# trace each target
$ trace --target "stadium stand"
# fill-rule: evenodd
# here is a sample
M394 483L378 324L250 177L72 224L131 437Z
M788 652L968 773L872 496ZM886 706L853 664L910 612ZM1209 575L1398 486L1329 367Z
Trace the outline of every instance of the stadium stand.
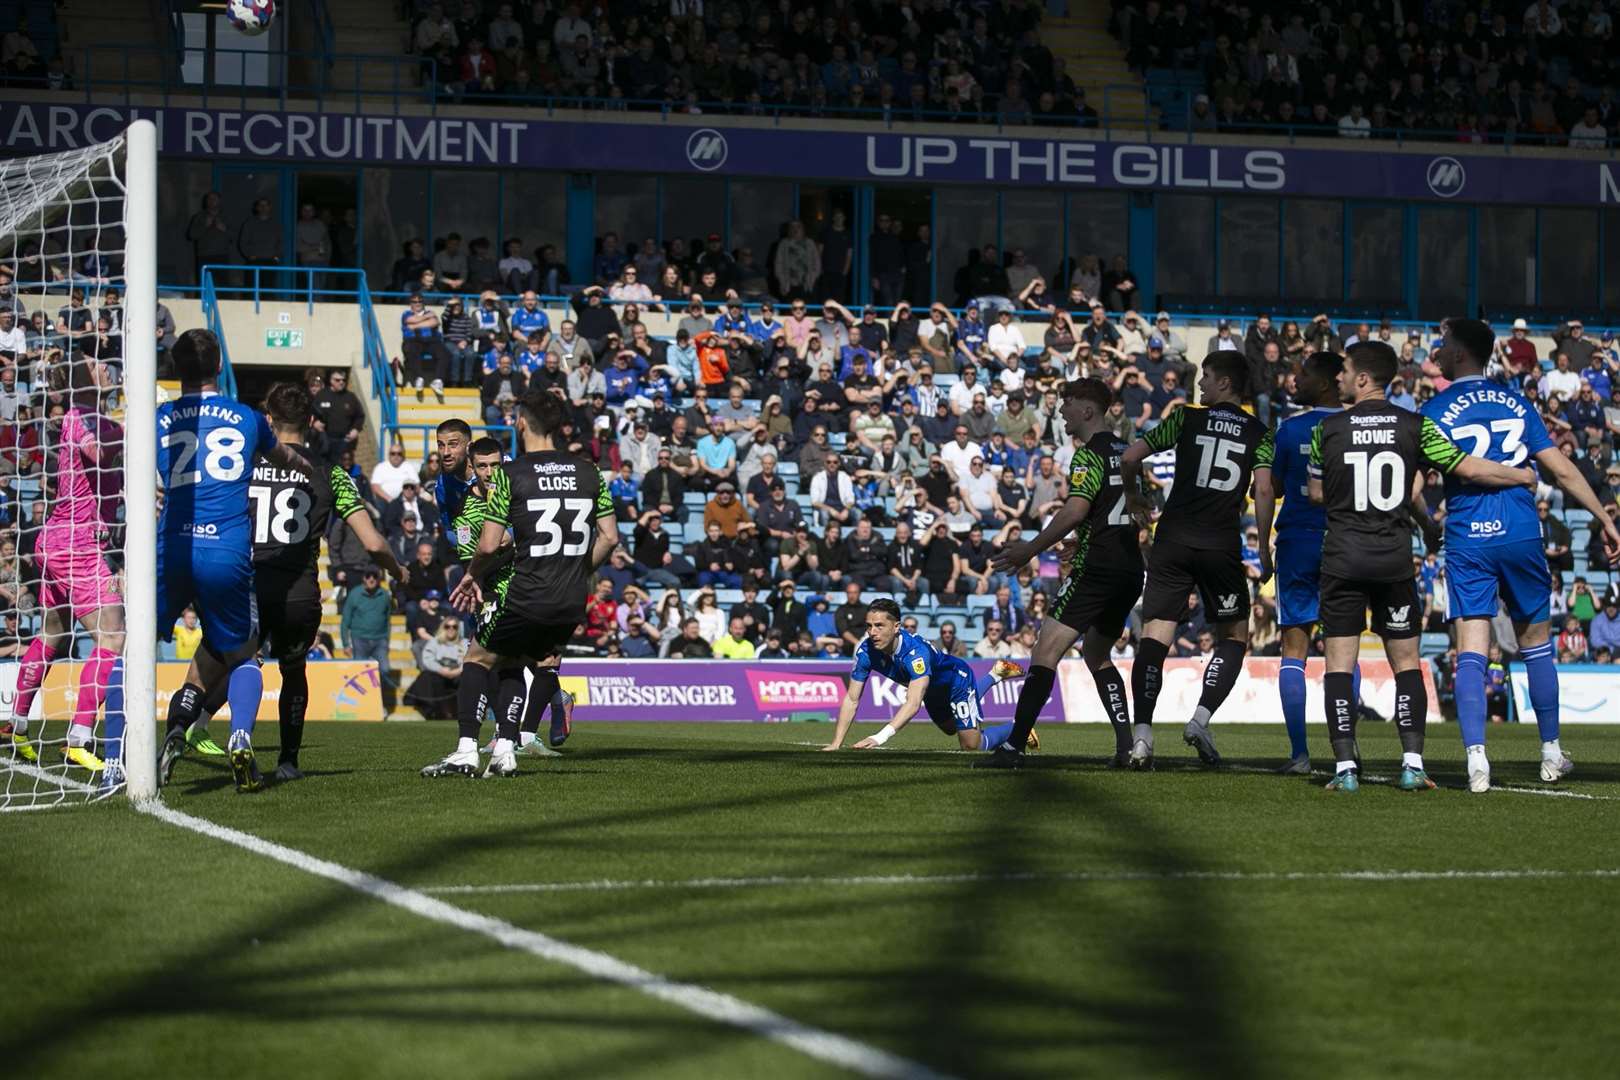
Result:
M1507 141L1602 150L1620 136L1614 88L1620 77L1612 18L1604 2L1554 4L1543 1L1507 11L1469 1L1411 6L1294 3L1253 8L1233 2L1205 5L1117 0L1111 25L1132 68L1143 75L1166 128L1207 132L1354 138L1426 137L1468 143Z
M1130 439L1183 402L1208 351L1231 348L1248 357L1260 415L1274 424L1292 409L1290 365L1312 352L1375 336L1401 352L1400 400L1417 408L1444 384L1430 356L1439 332L1400 304L1178 294L1140 295L1122 248L1069 252L1062 266L1036 266L1021 248L976 247L936 269L918 221L879 213L867 238L878 306L863 309L839 258L854 243L841 222L780 221L770 245L732 244L667 214L652 238L630 225L596 235L588 278L570 280L563 237L508 212L501 252L486 237L432 236L429 221L395 223L407 240L364 317L377 344L346 375L379 388L388 404L383 427L329 451L356 480L400 560L421 565L420 582L392 601L389 662L403 691L454 648L429 649L454 579L433 504L434 426L456 416L510 444L513 400L529 384L555 385L576 407L570 444L611 472L627 551L604 572L608 588L573 643L580 655L666 653L690 614L712 645L731 610L747 613L757 647L775 630L782 655L842 655L858 604L894 594L927 632L980 655L1022 655L1060 576L1053 558L1007 579L988 573L988 554L1014 530L1035 531L1061 498L1069 448L1051 388L1081 374L1106 378L1120 393L1115 430ZM394 33L431 67L426 81L449 97L515 107L577 96L626 108L867 118L1094 125L1098 90L1147 85L1153 109L1108 117L1260 133L1285 101L1337 114L1358 98L1376 127L1449 127L1457 110L1440 100L1474 68L1467 30L1443 42L1358 12L1303 11L1304 37L1291 10L1247 16L1233 6L1083 5L1051 18L1041 4L1005 2L970 11L939 1L825 27L806 13L762 25L729 6L712 19L650 21L628 9L593 24L572 5L415 5L405 21L394 3L360 3L339 22L336 47ZM1611 508L1620 487L1620 350L1594 311L1591 331L1553 304L1488 310L1503 339L1500 373L1535 399L1549 427ZM119 298L94 284L95 271L20 250L0 269L0 300L43 276L60 292L60 312L13 304L19 361L0 368L0 406L16 409L15 445L0 448L8 524L0 539L26 554L45 462L36 448L49 413L39 372L71 347L116 356ZM1566 84L1607 123L1614 58L1583 46L1608 35L1603 9L1564 6L1558 35L1509 34L1508 58L1525 45L1541 87ZM1620 567L1608 565L1585 516L1548 487L1548 540L1563 576L1553 608L1589 626L1604 594L1620 596ZM53 7L0 2L8 78L35 78L56 53ZM327 606L319 652L341 651L356 556L336 530L320 568ZM1429 56L1438 44L1439 91L1397 117L1368 91ZM291 222L297 249L326 250L332 268L353 264L354 226L325 214ZM198 265L255 261L253 216L209 251L206 205L187 230ZM1444 561L1417 552L1428 608L1425 654L1444 659ZM1254 629L1257 653L1276 652L1272 585L1255 588ZM25 581L0 585L26 632L39 616ZM1481 113L1487 133L1526 135L1498 111ZM1197 654L1197 616L1177 634L1179 655ZM1506 71L1493 44L1479 79L1493 86ZM1593 651L1584 635L1562 638L1571 660ZM1574 140L1573 122L1533 134ZM1200 92L1221 101L1203 126ZM32 54L14 29L24 14ZM354 303L352 292L313 305Z

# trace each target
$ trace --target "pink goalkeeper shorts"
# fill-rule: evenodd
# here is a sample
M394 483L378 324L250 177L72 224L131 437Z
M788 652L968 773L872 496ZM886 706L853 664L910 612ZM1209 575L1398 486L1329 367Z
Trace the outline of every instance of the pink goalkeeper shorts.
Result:
M99 549L52 549L42 536L35 558L41 574L40 605L47 609L69 606L75 619L84 619L99 608L122 604L122 599L116 587L116 578Z

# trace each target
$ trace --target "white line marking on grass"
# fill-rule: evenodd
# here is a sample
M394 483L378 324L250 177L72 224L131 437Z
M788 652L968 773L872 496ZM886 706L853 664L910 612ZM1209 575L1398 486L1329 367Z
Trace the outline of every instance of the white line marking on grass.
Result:
M942 1074L909 1060L843 1036L824 1031L703 986L670 980L601 952L576 946L492 917L461 909L396 883L152 802L137 805L138 809L169 824L216 839L346 887L427 919L483 936L503 946L567 966L592 977L632 989L689 1012L792 1048L810 1057L868 1077L942 1079Z
M94 794L98 789L94 786L53 772L41 766L18 760L0 760L0 768L23 775L55 786L57 790L46 792L43 797L48 801L31 802L0 806L0 812L16 812L56 808L67 805L79 804L66 802L68 794L75 792ZM24 793L18 792L19 797ZM36 788L35 795L39 794Z
M1560 788L1534 788L1513 786L1493 785L1491 791L1598 801L1620 801L1620 796L1573 791ZM1188 756L1185 760L1191 772L1240 772L1261 775L1276 775L1275 770L1267 767L1232 764L1223 764L1212 769L1192 768L1197 765L1197 758ZM981 752L954 748L922 748L887 746L871 749L902 752L908 754L936 754L973 755ZM1080 759L1104 760L1099 755L1071 754L1041 754L1046 759ZM1359 778L1364 782L1383 785L1395 783L1393 777L1364 773ZM795 746L822 747L825 743L801 740L790 743ZM1457 791L1467 790L1465 785L1441 784L1441 789ZM1312 776L1330 777L1334 774L1327 770L1315 769ZM1167 762L1176 759L1162 759Z
M1396 882L1468 880L1521 880L1582 878L1601 879L1620 878L1620 869L1505 869L1495 870L1214 871L1102 871L938 874L934 875L766 876L724 878L613 880L563 882L430 886L421 888L420 892L447 895L477 895L530 893L838 886L904 886L975 883L1154 882L1194 881L1239 882L1340 881Z

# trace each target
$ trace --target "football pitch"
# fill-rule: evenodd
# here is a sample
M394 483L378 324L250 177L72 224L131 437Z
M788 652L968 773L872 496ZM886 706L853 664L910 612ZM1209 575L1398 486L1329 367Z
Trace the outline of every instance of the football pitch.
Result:
M1497 792L1467 795L1453 725L1432 732L1428 762L1441 790L1411 795L1374 782L1352 797L1322 792L1323 781L1265 775L1287 748L1281 729L1215 726L1228 767L1202 770L1170 724L1159 726L1159 770L1148 775L1107 770L1105 728L1042 728L1044 748L1017 774L978 770L927 724L913 725L882 751L817 753L832 725L581 724L560 758L522 759L522 776L507 781L421 780L415 773L453 744L453 725L309 725L302 757L307 781L237 797L224 759L184 759L156 817L111 804L0 816L0 887L9 926L0 973L3 1073L20 1077L786 1077L851 1075L1042 1076L1606 1076L1620 1053L1620 727L1565 730L1578 772L1553 794L1536 779L1534 726L1490 732ZM1391 725L1366 725L1361 736L1368 776L1391 778L1399 747ZM274 719L261 725L261 761L273 767ZM1324 768L1325 729L1310 730Z

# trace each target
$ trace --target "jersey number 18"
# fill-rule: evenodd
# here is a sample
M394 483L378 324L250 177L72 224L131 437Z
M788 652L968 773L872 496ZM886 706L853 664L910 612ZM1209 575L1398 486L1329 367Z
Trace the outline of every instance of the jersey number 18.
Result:
M273 542L284 545L298 544L308 538L311 527L309 515L314 503L307 493L297 488L285 488L273 494L270 489L250 486L249 495L254 504L255 516L254 543L264 545Z

